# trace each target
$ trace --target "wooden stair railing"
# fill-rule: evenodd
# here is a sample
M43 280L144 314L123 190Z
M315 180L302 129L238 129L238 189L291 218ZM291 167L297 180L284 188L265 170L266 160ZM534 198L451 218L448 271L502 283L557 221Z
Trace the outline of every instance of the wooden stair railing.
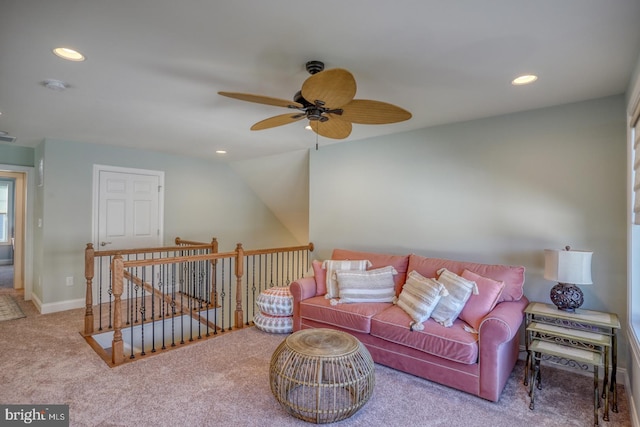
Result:
M280 257L281 267L275 267L286 271L287 276L283 283L288 286L292 273L300 276L300 263L308 269L310 265L309 254L314 248L312 243L301 246L255 250L245 250L240 242L232 252L218 253L218 241L214 238L211 243L203 243L175 238L176 247L151 248L109 251L95 251L92 244L87 244L85 252L85 274L87 286L84 335L88 337L94 334L93 284L96 262L99 257L110 257L111 262L109 274L111 279L109 294L110 314L113 313L113 325L108 325L114 329L111 351L111 362L114 366L125 362L124 346L122 330L123 326L124 283L130 282L140 289L144 300L146 291L152 300L156 297L173 307L172 314L176 313L176 306L180 313L189 313L195 319L202 321L195 308L186 309L173 297L157 289L151 284L131 271L158 266L181 265L185 263L209 262L212 270L210 298L206 308L219 307L222 312L222 325L221 329L207 318L206 323L214 329L214 336L218 330L225 332L225 298L235 293L235 308L229 322L233 319L233 328L230 322L227 330L243 328L244 324L249 325L249 310L255 309L255 293L268 285L264 282L257 287L253 282L253 300L249 301L250 285L249 278L244 269L250 266L255 271L257 262L255 257L270 256ZM123 255L143 254L162 253L173 255L139 259L125 259ZM244 323L242 279L247 276L246 292L247 319ZM301 252L305 255L297 257L297 273L289 263L289 254L295 254ZM219 289L216 282L218 277L217 264L221 262L221 284ZM221 291L222 304L218 304L218 291ZM228 315L231 315L231 299L229 299ZM188 300L198 296L185 295ZM258 269L263 267L261 257ZM274 286L272 277L269 286ZM132 296L129 290L129 298L139 298ZM202 253L188 252L202 250ZM184 256L174 254L190 253ZM134 359L133 350L130 359ZM233 273L235 280L230 279ZM273 268L269 274L273 275ZM287 257L285 263L284 253ZM141 355L145 354L143 349Z
M193 242L176 237L175 242L177 246L171 247L141 248L116 250L96 251L91 243L87 243L85 250L85 276L86 282L85 305L85 320L84 335L92 335L95 331L93 305L94 290L93 283L95 276L95 269L96 261L101 258L131 255L162 253L169 253L179 251L183 252L196 251L207 251L213 253L218 252L218 243L216 238L212 238L210 243ZM211 295L211 300L216 301L215 295Z

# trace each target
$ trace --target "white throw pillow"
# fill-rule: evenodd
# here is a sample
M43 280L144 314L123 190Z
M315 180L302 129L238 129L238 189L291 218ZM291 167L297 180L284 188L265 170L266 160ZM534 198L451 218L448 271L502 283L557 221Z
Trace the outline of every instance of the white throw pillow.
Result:
M442 267L438 272L438 282L444 285L448 292L448 295L441 298L431 315L434 320L446 327L450 327L463 309L465 304L472 294L478 294L477 286L475 282L466 279Z
M408 275L406 281L399 296L394 302L408 314L413 320L409 326L412 330L424 330L423 322L427 320L442 297L447 294L446 287L434 279L426 278L415 271L411 271Z
M322 265L322 268L326 270L326 290L325 299L339 298L339 291L338 284L336 279L335 272L339 270L358 270L363 271L371 266L371 262L367 260L325 260Z
M396 270L391 266L388 266L380 268L366 271L346 270L340 270L336 271L336 275L339 289L339 300L331 299L332 304L341 303L372 302L392 302L395 297L395 289L393 275L398 274Z

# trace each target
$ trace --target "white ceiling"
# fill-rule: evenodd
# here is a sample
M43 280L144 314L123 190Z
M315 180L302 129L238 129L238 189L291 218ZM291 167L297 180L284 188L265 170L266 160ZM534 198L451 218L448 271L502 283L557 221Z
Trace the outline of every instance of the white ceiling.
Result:
M17 137L16 145L35 146L46 137L155 150L213 158L217 149L229 150L226 160L238 160L314 147L316 135L303 129L304 121L268 130L250 131L252 123L287 112L282 108L244 102L219 96L218 91L237 91L290 99L309 75L303 67L307 60L323 60L328 68L346 68L353 73L359 86L356 98L375 99L396 104L414 113L410 121L387 125L356 125L347 141L449 123L624 93L640 52L640 0L398 0L325 0L314 2L299 0L0 0L0 130ZM82 64L60 60L50 51L57 46L76 48L88 57ZM510 86L511 79L524 72L540 75L538 82L524 87ZM46 89L40 84L46 79L61 79L71 86L63 93ZM320 138L320 145L338 142Z

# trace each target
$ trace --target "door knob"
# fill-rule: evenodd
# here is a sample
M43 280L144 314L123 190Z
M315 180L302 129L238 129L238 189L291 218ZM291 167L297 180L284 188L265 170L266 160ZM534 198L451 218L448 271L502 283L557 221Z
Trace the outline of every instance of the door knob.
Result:
M113 242L107 242L103 241L99 244L102 246L105 246L112 243Z

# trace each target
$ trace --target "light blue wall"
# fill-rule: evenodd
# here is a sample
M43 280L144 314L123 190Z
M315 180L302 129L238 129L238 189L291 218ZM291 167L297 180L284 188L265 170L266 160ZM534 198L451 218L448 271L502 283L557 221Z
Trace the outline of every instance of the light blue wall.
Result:
M543 278L543 249L566 246L593 251L593 286L584 286L585 308L616 312L626 320L626 143L625 98L621 95L591 101L449 125L361 141L332 144L310 154L310 238L316 249L314 256L327 259L335 247L405 254L413 252L423 255L489 263L525 265L526 269L525 294L532 300L549 301L549 290L555 284ZM623 355L626 344L623 339L620 348Z
M34 166L34 148L11 145L0 143L0 164L23 166Z
M36 151L36 164L42 156L44 160L44 185L37 190L34 221L42 220L42 226L35 235L34 274L34 291L43 304L72 300L84 297L84 248L92 239L92 181L94 164L165 171L165 192L164 243L170 245L176 236L207 242L214 236L218 238L221 252L235 248L236 243L241 242L246 249L293 245L297 243L293 237L237 175L224 163L152 152L73 142L47 139ZM64 280L69 276L74 277L75 286L67 287Z

